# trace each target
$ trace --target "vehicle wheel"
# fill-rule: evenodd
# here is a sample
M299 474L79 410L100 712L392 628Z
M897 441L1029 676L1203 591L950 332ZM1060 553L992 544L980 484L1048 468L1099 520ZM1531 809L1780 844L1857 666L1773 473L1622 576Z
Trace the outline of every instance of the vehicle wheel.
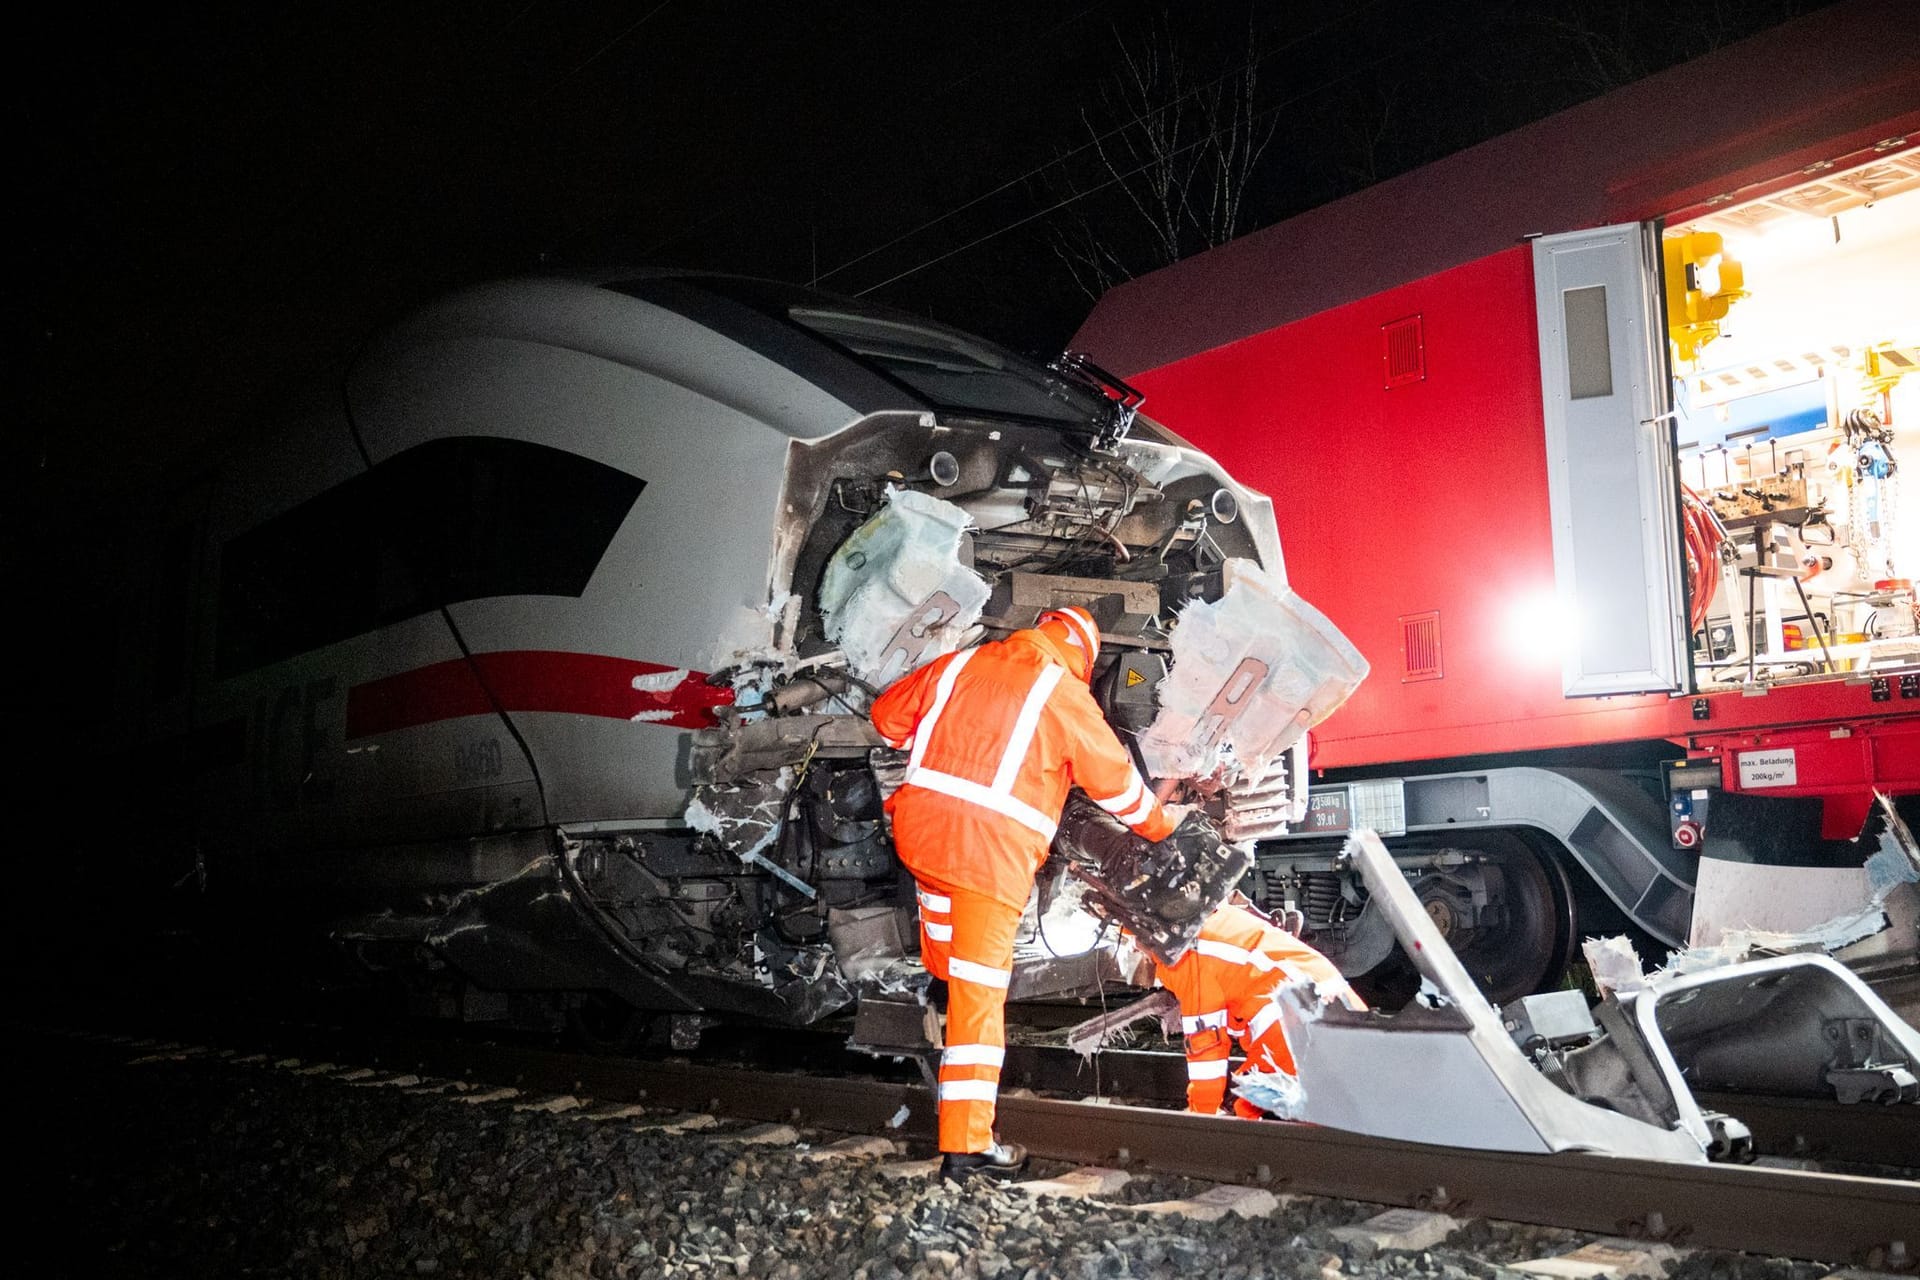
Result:
M1557 989L1565 977L1576 940L1572 886L1559 862L1535 850L1524 838L1507 831L1467 832L1448 845L1486 860L1479 866L1489 903L1483 910L1473 907L1471 885L1445 873L1424 875L1414 887L1434 923L1483 994L1497 1005L1537 991ZM1420 976L1397 942L1391 956L1355 982L1357 990L1374 1006L1388 1010L1402 1008L1420 988Z
M1521 837L1505 832L1487 832L1475 839L1475 851L1487 857L1486 876L1499 908L1477 926L1449 938L1460 961L1489 1000L1499 1005L1534 992L1559 988L1567 971L1575 940L1572 888L1564 868L1555 860L1536 851ZM1420 886L1422 901L1445 935L1451 908L1444 890L1437 884Z

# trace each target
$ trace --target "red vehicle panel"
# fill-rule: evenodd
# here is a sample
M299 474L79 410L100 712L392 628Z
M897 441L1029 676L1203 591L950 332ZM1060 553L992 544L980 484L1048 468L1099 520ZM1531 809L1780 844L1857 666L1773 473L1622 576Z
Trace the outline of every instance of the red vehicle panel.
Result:
M1315 734L1315 767L1539 749L1614 739L1665 736L1668 697L1563 698L1558 656L1534 632L1551 624L1554 587L1531 268L1523 245L1141 375L1135 379L1158 415L1206 450L1232 458L1238 474L1273 497L1291 579L1368 656L1376 674ZM1425 377L1390 389L1383 371L1384 327L1416 315L1421 322ZM1437 613L1439 679L1419 678L1408 670L1404 618Z

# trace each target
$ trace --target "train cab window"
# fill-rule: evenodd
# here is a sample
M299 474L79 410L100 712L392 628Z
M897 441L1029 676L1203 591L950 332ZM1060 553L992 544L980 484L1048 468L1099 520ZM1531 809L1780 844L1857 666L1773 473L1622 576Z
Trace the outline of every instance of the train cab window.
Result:
M794 306L787 311L791 320L913 389L938 407L968 412L1014 415L1080 425L1103 416L1107 409L1097 398L1018 356L958 332L854 311Z
M452 437L416 446L230 540L221 556L216 664L221 675L235 674L461 601L512 595L580 596L644 485L643 480L588 458L532 442L494 437Z

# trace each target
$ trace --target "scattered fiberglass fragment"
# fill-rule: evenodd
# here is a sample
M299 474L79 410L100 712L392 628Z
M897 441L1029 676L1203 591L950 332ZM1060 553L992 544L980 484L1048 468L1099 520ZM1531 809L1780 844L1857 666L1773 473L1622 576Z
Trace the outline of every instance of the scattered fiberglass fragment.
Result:
M966 630L977 620L991 590L985 580L961 563L957 552L971 517L958 506L915 490L890 489L886 505L844 541L826 568L818 595L828 639L840 646L856 675L879 688L963 643Z
M1157 777L1212 777L1233 761L1244 778L1263 778L1283 751L1339 707L1362 681L1370 668L1356 648L1320 613L1279 580L1246 560L1231 560L1226 567L1227 588L1219 602L1192 601L1181 611L1173 636L1171 673L1160 689L1160 711L1139 742L1150 773Z

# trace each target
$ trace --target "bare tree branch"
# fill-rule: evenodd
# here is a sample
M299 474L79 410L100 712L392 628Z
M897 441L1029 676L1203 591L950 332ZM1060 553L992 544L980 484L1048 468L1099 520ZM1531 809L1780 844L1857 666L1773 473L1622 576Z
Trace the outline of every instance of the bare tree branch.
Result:
M1224 74L1197 69L1169 16L1159 16L1144 39L1130 39L1115 28L1116 56L1110 78L1100 86L1097 106L1081 112L1101 174L1095 179L1054 178L1055 191L1070 197L1099 186L1118 191L1127 214L1114 226L1108 199L1109 225L1096 230L1097 213L1075 204L1053 221L1050 233L1054 252L1083 291L1095 298L1116 283L1233 239L1244 230L1246 189L1276 131L1277 119L1262 120L1255 108L1258 58L1252 56L1254 33L1250 9L1243 49L1233 54L1237 64Z

